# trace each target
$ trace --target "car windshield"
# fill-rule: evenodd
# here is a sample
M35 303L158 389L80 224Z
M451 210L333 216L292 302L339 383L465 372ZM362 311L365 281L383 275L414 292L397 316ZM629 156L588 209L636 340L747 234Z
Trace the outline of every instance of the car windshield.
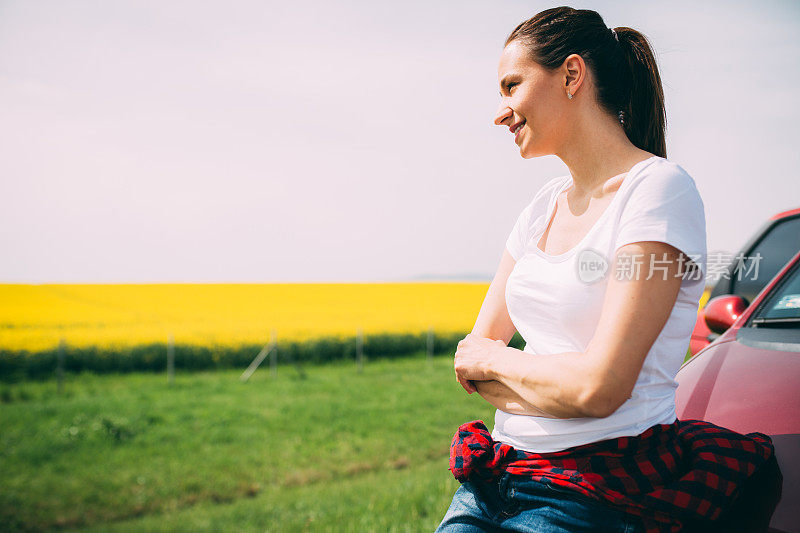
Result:
M779 323L784 322L788 324L800 324L800 268L794 268L779 285L768 297L755 315L752 321L755 324Z

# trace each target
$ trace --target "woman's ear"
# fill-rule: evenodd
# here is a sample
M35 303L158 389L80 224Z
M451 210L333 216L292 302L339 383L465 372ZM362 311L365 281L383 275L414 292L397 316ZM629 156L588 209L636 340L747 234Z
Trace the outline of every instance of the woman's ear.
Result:
M579 89L583 83L586 76L586 65L582 57L577 54L570 54L564 61L563 66L563 70L565 81L565 90L575 96Z

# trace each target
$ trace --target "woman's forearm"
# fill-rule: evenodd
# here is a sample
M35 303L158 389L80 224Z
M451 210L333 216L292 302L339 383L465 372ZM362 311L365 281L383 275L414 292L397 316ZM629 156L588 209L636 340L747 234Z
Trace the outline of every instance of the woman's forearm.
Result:
M502 411L513 414L535 416L539 416L549 418L559 418L556 416L545 412L528 402L514 391L499 381L493 380L489 381L475 381L474 383L478 393L488 402Z
M556 418L570 418L592 416L589 412L591 391L591 371L586 356L579 352L567 352L555 354L542 354L532 355L507 346L501 348L493 354L485 379L496 380L512 391L524 402Z

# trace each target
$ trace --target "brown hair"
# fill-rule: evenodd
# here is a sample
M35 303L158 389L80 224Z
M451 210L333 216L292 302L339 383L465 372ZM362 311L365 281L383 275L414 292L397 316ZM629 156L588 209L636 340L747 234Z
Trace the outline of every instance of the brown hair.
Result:
M574 53L580 55L591 70L596 84L598 105L615 116L623 110L623 128L630 141L639 148L666 158L665 132L666 124L663 89L655 58L648 40L643 34L629 27L615 27L617 39L596 11L563 6L545 10L518 25L506 39L505 45L518 40L528 49L531 59L551 71L561 67L567 56Z

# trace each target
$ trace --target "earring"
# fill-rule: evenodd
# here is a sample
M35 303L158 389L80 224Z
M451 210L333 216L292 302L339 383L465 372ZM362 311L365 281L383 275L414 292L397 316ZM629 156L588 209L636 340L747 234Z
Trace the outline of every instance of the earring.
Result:
M573 95L569 92L567 92L568 99L572 99L573 97Z

